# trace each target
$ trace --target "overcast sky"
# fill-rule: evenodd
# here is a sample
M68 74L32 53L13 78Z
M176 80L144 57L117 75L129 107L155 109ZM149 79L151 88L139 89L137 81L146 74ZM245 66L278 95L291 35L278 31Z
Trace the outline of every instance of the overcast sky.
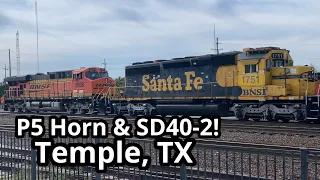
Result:
M240 50L246 47L270 46L277 46L289 49L296 65L313 64L320 66L320 19L320 0L182 0L54 0L38 0L39 44L39 64L41 72L67 70L87 66L102 66L103 61L106 57L108 73L113 77L124 76L124 66L134 62L207 54L216 52L211 50L214 40L213 36L214 22L216 26L216 35L219 37L221 52ZM8 49L11 48L12 72L13 76L17 74L16 51L16 32L19 31L20 37L21 74L37 73L35 0L0 0L0 55L1 67L0 79L4 77L4 65L8 63Z

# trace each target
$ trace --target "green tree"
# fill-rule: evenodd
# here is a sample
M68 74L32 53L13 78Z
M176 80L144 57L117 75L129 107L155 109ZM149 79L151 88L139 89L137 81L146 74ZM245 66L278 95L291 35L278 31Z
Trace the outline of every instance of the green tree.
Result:
M0 97L1 97L5 94L5 90L9 89L8 88L8 86L6 84L2 83L0 85Z
M116 81L116 86L119 87L124 87L125 85L125 78L123 77L119 77L115 79Z

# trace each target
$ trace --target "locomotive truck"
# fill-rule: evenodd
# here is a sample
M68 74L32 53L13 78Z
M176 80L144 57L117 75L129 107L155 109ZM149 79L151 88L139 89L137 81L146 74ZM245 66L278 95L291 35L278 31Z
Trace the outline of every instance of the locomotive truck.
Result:
M135 115L139 114L150 115L228 116L232 113L240 120L247 120L251 118L256 121L263 119L287 122L291 119L301 121L313 121L318 122L319 116L319 73L314 72L314 66L294 66L289 50L276 47L262 47L258 48L246 48L240 51L184 57L167 60L161 60L138 62L125 67L125 87L116 87L114 80L107 75L107 71L100 68L84 68L67 72L73 76L68 80L63 76L65 82L60 85L56 85L61 76L50 76L61 72L49 73L45 75L34 75L6 78L5 82L9 83L9 88L5 102L5 109L23 111L40 111L53 110L74 113L78 112L87 113L124 114ZM57 93L64 94L61 98Z

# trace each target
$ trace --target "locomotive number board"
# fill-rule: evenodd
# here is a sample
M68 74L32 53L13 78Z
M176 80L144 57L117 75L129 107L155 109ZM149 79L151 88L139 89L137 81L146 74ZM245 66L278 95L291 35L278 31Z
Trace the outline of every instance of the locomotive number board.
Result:
M272 53L271 56L271 58L278 58L282 59L284 56L282 53Z

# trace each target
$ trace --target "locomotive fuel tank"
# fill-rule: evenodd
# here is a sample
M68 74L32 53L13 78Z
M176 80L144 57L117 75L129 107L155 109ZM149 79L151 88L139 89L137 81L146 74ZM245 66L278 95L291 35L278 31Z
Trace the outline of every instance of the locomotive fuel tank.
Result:
M61 111L62 107L61 108L61 104L60 102L56 102L44 101L43 102L39 101L35 101L33 102L26 102L26 107L24 107L28 110L33 111L41 110L42 111Z

